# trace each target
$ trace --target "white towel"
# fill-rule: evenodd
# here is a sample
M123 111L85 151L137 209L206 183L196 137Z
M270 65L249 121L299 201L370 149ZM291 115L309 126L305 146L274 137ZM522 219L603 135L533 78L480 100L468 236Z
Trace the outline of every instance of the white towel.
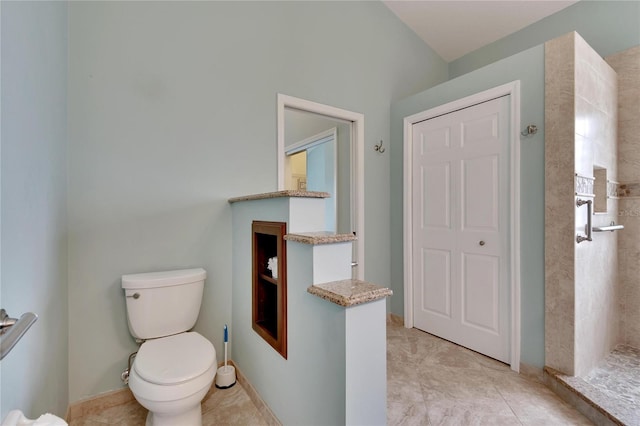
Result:
M273 278L276 279L278 278L278 266L277 257L273 257L268 260L267 269L270 270Z
M61 418L49 413L40 416L33 424L35 426L68 426L68 423Z
M26 418L21 410L11 410L2 422L1 426L25 426L29 425L44 426L68 426L68 424L61 418L49 413L45 414L34 420Z

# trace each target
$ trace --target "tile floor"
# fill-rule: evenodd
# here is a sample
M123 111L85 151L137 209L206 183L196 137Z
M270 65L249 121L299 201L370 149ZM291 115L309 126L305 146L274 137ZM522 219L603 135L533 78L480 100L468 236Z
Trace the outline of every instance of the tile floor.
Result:
M244 425L267 426L266 422L241 385L237 383L232 388L221 390L213 386L211 391L202 402L203 426L224 425ZM134 400L133 401L75 419L70 422L70 426L103 426L107 425L120 426L141 426L145 424L147 411Z
M588 425L592 423L559 398L544 385L515 373L506 365L416 329L406 329L398 325L389 325L387 329L388 355L388 390L387 415L388 425Z
M565 383L575 394L579 394L583 400L617 424L632 425L640 425L640 350L626 345L619 345L595 368L583 377L574 377L557 374L555 378L560 381Z
M387 329L388 353L388 408L387 419L389 425L588 425L589 421L540 383L526 379L510 370L506 365L415 329L406 329L398 325L389 325ZM214 390L203 402L203 425L267 425L242 387L238 384L227 390ZM146 410L133 401L128 403L76 419L69 426L100 426L109 425L132 426L144 425Z

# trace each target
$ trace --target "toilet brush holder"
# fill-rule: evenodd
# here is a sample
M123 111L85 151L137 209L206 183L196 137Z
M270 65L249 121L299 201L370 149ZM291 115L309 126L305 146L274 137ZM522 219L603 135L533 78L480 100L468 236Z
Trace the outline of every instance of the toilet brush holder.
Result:
M227 354L228 332L228 328L225 323L224 330L224 365L218 368L217 371L215 381L215 386L220 389L226 389L232 387L236 382L236 372L234 366L227 365Z
M229 365L225 365L218 368L215 381L215 386L220 389L226 389L232 387L236 382L236 374L235 367Z

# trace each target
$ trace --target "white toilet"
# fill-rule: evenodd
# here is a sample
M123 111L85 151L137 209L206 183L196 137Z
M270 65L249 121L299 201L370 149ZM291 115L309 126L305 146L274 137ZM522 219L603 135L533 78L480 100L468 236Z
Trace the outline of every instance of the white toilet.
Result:
M131 334L142 343L129 372L129 387L138 402L149 410L146 426L198 426L202 425L201 401L210 389L217 371L216 353L212 344L200 334L188 331L194 326L199 314L206 274L203 268L127 275L122 276L122 287L125 291L128 322Z

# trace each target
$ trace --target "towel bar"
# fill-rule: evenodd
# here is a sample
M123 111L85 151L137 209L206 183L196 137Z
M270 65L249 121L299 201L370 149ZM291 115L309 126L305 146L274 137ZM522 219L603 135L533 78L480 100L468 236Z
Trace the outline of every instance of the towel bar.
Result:
M624 229L624 225L618 225L612 224L608 226L597 227L593 227L593 231L596 232L603 232L610 231L612 232L618 230Z
M36 314L29 312L22 315L19 319L11 318L4 309L0 309L0 360L4 358L37 319L38 318Z

